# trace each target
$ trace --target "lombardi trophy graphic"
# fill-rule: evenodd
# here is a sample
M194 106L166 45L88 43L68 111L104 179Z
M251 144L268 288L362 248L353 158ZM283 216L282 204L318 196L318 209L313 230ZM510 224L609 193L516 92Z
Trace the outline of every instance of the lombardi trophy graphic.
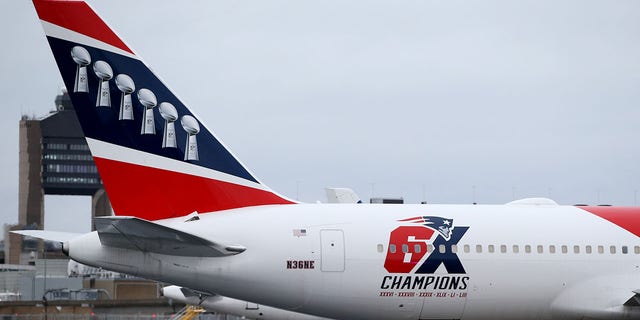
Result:
M135 85L132 79L128 75L124 74L119 74L115 79L116 85L121 92L122 92L120 106L119 115L118 120L134 120L133 111L133 107L131 95L135 90Z
M200 129L198 122L195 118L189 115L186 115L181 118L181 123L184 129L188 134L186 143L185 150L184 160L199 160L198 151L197 141L196 136L199 133Z
M137 95L140 102L144 107L143 116L141 130L141 134L155 134L155 125L153 109L157 104L157 100L155 94L148 89L144 88L139 90Z
M102 106L107 107L111 107L109 81L113 76L113 72L111 66L107 62L101 61L95 61L93 68L95 73L99 80L98 93L96 103L96 107Z
M77 65L74 86L73 92L88 92L87 66L91 63L91 57L88 51L84 48L80 46L74 46L71 51L71 55L74 61Z
M159 111L161 116L165 119L163 139L162 144L162 148L176 148L177 146L175 132L175 127L174 123L178 118L178 114L174 106L170 103L166 102L162 102L159 106Z

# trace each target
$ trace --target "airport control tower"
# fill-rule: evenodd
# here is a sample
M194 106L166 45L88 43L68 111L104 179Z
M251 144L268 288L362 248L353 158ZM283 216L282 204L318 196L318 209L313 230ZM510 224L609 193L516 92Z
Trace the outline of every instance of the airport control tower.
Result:
M10 229L43 229L44 221L44 195L75 195L92 196L91 217L111 215L112 209L103 186L67 92L63 89L62 93L55 98L55 109L45 116L37 119L23 116L19 125L19 217L18 224ZM33 248L26 250L23 245L21 236L5 234L5 252L5 262L12 264L23 264L25 257Z

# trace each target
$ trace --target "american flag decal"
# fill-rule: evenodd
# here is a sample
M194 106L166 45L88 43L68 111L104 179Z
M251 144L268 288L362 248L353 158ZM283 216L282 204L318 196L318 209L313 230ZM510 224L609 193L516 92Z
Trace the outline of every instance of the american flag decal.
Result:
M306 229L294 229L293 232L293 236L298 237L306 236L307 234Z

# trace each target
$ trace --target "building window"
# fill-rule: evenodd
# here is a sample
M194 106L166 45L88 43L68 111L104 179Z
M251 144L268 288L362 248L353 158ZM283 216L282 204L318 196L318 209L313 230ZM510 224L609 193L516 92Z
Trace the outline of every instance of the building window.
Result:
M61 160L82 161L92 161L93 159L91 155L89 154L63 154L51 153L47 153L42 157L46 160Z
M88 145L84 144L70 144L69 147L70 150L80 150L82 151L89 150Z
M46 177L44 181L47 183L63 183L84 184L99 184L99 179L95 178L73 177Z
M59 143L46 143L45 145L45 149L56 150L67 150L67 144Z
M47 172L66 173L97 173L97 168L92 165L81 165L59 164L49 164L45 167Z

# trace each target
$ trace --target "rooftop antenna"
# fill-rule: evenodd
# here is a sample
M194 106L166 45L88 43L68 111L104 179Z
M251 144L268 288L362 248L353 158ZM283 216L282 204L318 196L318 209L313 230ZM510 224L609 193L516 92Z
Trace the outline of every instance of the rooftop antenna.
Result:
M473 194L473 205L476 205L477 204L476 197L476 185L474 185L472 186Z

